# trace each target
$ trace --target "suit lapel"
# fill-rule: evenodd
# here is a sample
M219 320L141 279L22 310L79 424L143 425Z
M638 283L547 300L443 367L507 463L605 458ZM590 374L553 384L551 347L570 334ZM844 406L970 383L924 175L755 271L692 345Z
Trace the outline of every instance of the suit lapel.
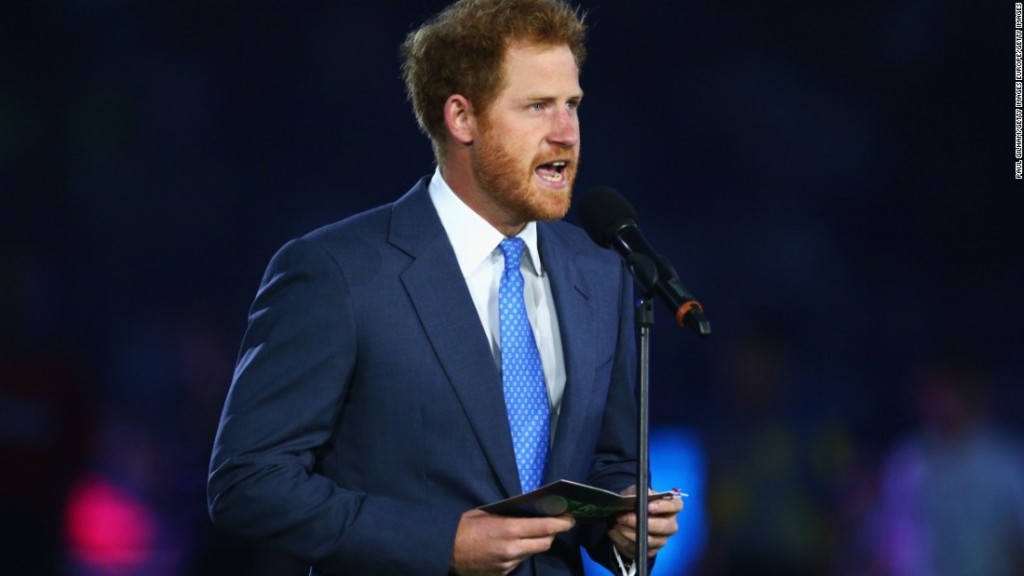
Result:
M565 478L573 467L573 460L579 452L574 440L581 437L581 430L590 399L593 382L596 320L594 306L590 296L592 286L588 279L587 260L580 258L575 245L562 236L554 225L538 223L538 243L545 272L549 275L560 329L566 372L566 383L555 438L545 475L545 483Z
M465 282L460 281L462 276L454 253L427 192L426 177L393 206L389 242L413 257L414 261L401 275L401 280L442 367L455 391L485 455L494 470L507 497L521 492L505 407L500 375Z

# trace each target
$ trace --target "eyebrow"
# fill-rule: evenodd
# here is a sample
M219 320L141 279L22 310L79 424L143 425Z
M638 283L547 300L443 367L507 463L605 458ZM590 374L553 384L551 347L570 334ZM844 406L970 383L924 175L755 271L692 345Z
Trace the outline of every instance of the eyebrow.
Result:
M522 101L540 101L549 102L558 100L561 98L554 96L544 96L537 94L527 95L518 99ZM578 100L583 98L584 94L582 90L566 98L566 100Z

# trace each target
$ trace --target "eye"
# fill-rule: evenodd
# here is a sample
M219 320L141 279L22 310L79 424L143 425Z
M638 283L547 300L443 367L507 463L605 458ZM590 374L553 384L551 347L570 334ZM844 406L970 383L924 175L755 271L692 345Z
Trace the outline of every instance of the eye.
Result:
M544 104L542 103L534 103L530 105L530 109L536 111L543 111L544 109Z

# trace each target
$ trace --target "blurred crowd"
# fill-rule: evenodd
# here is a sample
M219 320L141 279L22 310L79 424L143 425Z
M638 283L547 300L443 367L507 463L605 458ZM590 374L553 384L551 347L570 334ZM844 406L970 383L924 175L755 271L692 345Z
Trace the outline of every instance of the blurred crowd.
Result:
M833 399L827 382L800 382L781 326L757 326L737 340L722 385L724 405L706 431L710 460L708 484L709 542L700 574L730 575L949 576L1010 575L1024 573L1024 450L1018 422L1002 422L993 415L992 402L1000 401L999 387L1017 385L1019 378L994 385L994 367L966 345L937 349L906 370L906 376L889 391L889 401L901 407L903 424L889 440L877 445L858 435L858 425Z

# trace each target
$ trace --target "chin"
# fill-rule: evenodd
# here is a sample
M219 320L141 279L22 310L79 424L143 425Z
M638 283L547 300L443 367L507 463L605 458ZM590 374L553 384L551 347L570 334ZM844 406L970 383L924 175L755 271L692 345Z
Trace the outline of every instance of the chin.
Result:
M544 189L534 191L534 196L531 202L523 207L527 220L536 221L549 221L563 219L568 211L571 204L571 186L564 190L556 191Z

